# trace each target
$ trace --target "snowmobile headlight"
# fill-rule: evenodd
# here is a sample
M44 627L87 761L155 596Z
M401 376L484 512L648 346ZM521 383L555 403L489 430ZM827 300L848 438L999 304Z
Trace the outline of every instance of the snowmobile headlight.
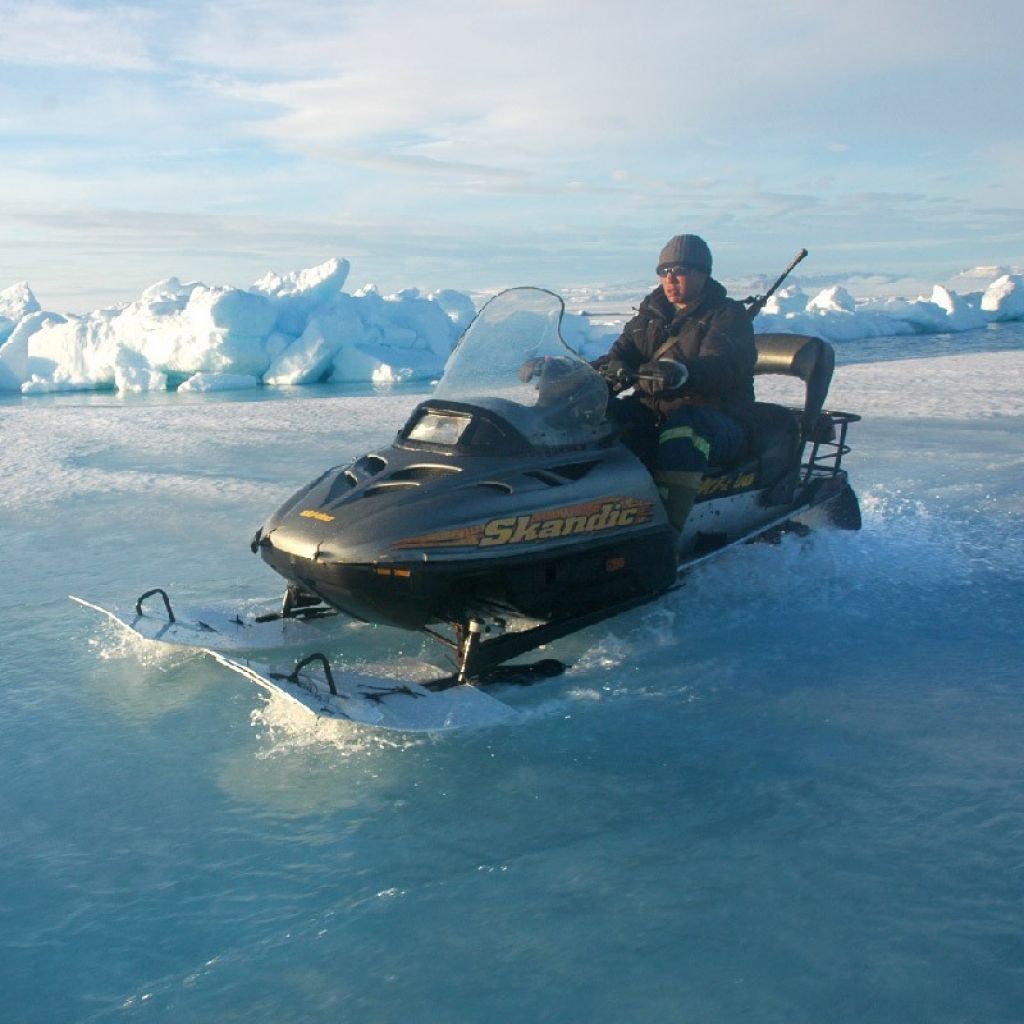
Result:
M439 445L454 446L458 444L459 440L471 421L472 416L432 411L426 411L416 422L410 430L407 438L411 440Z

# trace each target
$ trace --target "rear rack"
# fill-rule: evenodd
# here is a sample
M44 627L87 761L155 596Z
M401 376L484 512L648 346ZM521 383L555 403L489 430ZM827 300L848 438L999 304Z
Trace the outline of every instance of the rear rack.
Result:
M808 440L811 444L809 456L803 466L803 482L806 483L813 476L835 477L840 474L842 459L851 449L846 440L849 425L861 420L861 415L845 412L823 410L819 416L814 431Z

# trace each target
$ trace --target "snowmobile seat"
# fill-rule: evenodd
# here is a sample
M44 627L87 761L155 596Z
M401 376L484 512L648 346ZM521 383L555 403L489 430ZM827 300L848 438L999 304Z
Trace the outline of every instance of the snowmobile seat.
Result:
M758 354L754 375L773 374L795 376L805 383L805 400L800 422L800 444L805 443L813 437L828 391L835 365L834 349L828 343L817 337L793 334L769 333L754 336Z
M805 399L802 411L773 403L756 401L749 448L739 460L726 465L713 462L705 471L705 477L723 479L749 477L772 489L771 501L783 501L786 488L794 486L799 474L799 457L804 444L815 439L817 427L834 368L834 352L831 346L820 338L804 335L775 333L756 335L757 357L754 375L780 375L796 377L805 383ZM637 437L630 432L624 441L653 473L656 463L655 442L637 431Z
M757 357L754 375L783 375L796 377L805 383L805 399L803 409L799 412L775 403L755 402L752 435L746 461L753 455L760 463L762 479L772 480L789 468L803 445L814 437L834 369L835 358L833 348L820 338L802 335L777 333L756 335ZM712 470L724 468L713 465Z
M760 485L769 487L768 503L782 503L791 497L790 492L798 477L800 454L805 443L813 439L834 369L834 353L830 345L819 338L793 334L763 334L755 336L758 353L755 375L773 374L797 377L805 383L805 402L802 410L795 410L776 403L755 402L749 453L739 466L709 468L708 476L723 476L729 473L755 473Z
M758 402L754 406L753 428L749 448L759 463L761 480L767 483L774 481L795 467L801 445L799 420L795 411L774 403Z

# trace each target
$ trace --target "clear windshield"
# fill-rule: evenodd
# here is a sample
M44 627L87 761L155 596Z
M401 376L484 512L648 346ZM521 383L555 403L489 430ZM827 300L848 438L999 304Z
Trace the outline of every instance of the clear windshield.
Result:
M482 405L502 414L535 445L544 446L586 443L607 432L605 417L608 394L606 383L590 365L565 344L558 332L565 305L557 294L536 288L513 288L498 294L482 308L449 358L435 393L435 398Z

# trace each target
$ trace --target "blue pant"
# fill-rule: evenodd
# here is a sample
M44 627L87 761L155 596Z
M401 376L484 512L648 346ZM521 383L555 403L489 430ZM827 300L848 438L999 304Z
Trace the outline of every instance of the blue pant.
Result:
M703 406L685 406L672 414L659 426L653 412L633 395L609 402L609 414L619 427L623 441L652 471L683 472L702 472L710 465L726 465L741 457L747 445L746 431L738 421L719 410Z

